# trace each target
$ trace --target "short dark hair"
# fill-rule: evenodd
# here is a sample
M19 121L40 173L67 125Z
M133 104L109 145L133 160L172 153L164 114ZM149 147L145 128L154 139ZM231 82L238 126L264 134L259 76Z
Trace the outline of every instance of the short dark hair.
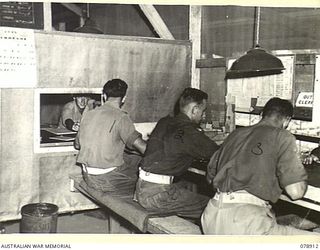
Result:
M274 97L275 98L271 98L265 105L262 112L262 117L270 116L275 115L281 117L292 117L293 115L293 106L291 102L287 100Z
M190 103L192 102L196 102L198 104L202 104L203 100L207 100L208 98L208 94L198 89L192 88L189 87L189 88L184 89L183 93L181 95L179 100L179 104L180 110L182 109Z
M120 79L112 79L105 83L104 87L103 88L103 93L107 95L107 97L123 97L127 94L126 93L128 86L125 81L124 81Z

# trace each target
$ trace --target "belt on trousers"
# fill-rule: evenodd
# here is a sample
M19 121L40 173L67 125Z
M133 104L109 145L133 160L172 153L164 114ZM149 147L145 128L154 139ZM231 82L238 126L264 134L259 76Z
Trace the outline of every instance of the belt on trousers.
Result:
M268 202L253 195L244 190L242 190L240 191L233 192L227 193L221 192L217 192L213 198L214 200L219 201L223 203L244 203L256 205L261 206L268 206L269 204Z
M160 184L172 184L174 177L174 176L163 175L150 173L151 172L147 172L140 168L139 169L139 178L148 182L150 182Z
M116 170L116 167L108 168L107 169L99 168L88 167L84 164L81 164L82 166L83 171L87 173L88 174L95 175L99 175L108 173L114 170L115 168Z

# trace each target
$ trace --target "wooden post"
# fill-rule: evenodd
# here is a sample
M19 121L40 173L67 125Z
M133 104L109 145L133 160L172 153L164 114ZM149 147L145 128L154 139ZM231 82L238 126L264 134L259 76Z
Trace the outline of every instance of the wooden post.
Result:
M191 83L191 87L200 89L200 69L196 67L196 60L200 58L201 48L201 27L202 7L200 6L190 5L189 14L189 38L192 42L192 54Z
M320 56L318 55L316 55L315 71L314 88L313 105L312 118L312 122L317 123L315 124L320 124L320 118L319 114L320 110L320 72ZM320 142L319 143L320 145Z
M44 26L44 31L50 31L54 30L52 28L52 15L51 2L43 2L43 10Z

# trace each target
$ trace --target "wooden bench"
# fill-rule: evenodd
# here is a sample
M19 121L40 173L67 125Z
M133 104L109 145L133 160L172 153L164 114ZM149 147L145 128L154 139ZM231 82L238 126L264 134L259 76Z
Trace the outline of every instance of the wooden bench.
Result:
M106 195L93 190L86 186L82 179L82 176L70 176L70 178L74 184L74 188L80 192L88 197L100 206L107 208L124 219L136 228L142 233L163 234L181 234L198 235L202 233L199 226L187 220L177 216L168 214L168 215L160 214L156 212L152 212L148 211L141 206L136 202L132 200L127 200Z

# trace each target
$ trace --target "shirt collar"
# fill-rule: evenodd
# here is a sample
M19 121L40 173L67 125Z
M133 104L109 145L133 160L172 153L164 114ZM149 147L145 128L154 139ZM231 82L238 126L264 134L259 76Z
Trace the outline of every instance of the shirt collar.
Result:
M183 113L178 113L180 114L176 115L177 119L186 121L190 121L191 122L190 118L185 114Z
M199 127L199 125L191 121L191 120L187 115L183 113L178 113L180 114L176 115L176 118L181 121L189 123L194 127L197 128Z
M112 108L112 109L121 110L120 107L117 107L110 104L111 103L107 101L107 102L104 103L101 107L105 109Z

